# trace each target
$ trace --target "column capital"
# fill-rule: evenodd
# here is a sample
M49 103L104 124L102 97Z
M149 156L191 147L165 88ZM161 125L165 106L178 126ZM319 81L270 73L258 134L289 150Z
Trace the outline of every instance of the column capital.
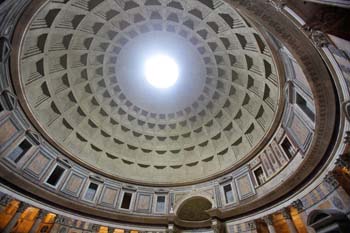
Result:
M40 209L38 213L37 218L42 219L49 213L47 210Z
M24 202L20 202L19 206L18 207L17 212L22 213L29 207L30 207L30 205Z
M304 206L301 200L299 199L296 200L292 202L292 206L297 209L298 212L302 212L304 208Z
M100 225L96 224L92 224L91 229L93 231L98 231L100 227Z
M61 215L57 215L55 221L55 223L62 224L66 224L67 222L66 218L65 217Z
M264 222L268 225L273 225L273 219L272 215L268 215L263 217Z
M286 207L287 208L283 208L281 211L282 214L285 219L293 219L291 218L290 209Z
M248 221L248 226L250 230L256 230L256 223L254 219L253 221L249 222Z
M7 206L13 199L13 198L6 194L5 194L1 197L0 201L0 205L5 206Z

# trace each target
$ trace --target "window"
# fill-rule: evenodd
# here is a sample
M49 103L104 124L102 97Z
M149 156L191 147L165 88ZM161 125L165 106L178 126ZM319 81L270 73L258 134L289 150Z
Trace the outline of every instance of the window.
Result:
M90 183L84 197L84 199L91 201L93 201L97 191L98 187L98 185L94 183Z
M26 140L24 140L10 153L11 154L7 157L15 163L19 163L18 162L26 153L32 146L33 145Z
M46 182L47 183L53 186L56 186L57 185L65 170L65 169L58 165L57 165L53 171L50 175Z
M231 184L227 184L229 185L225 185L223 188L225 197L226 203L230 203L234 201L233 196L233 194Z
M296 93L296 103L305 114L313 121L315 120L315 115L313 110L312 110L313 108L310 103L309 103L298 93Z
M165 208L165 196L157 196L156 208L156 212L164 212Z
M254 174L257 182L259 186L263 184L264 182L265 184L265 177L262 167L257 168L255 171L254 169Z
M281 145L283 150L287 156L289 160L293 157L294 152L293 147L287 138L285 138L282 143Z
M132 193L125 192L123 196L121 207L123 209L129 209L130 207L132 197Z

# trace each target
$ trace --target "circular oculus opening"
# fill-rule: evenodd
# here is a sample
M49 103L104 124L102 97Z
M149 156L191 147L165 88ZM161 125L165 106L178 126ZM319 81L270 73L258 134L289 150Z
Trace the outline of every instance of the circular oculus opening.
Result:
M179 76L179 69L177 63L170 57L166 55L159 54L151 57L145 63L145 75L146 79L153 87L163 89L168 88L174 85L176 82Z

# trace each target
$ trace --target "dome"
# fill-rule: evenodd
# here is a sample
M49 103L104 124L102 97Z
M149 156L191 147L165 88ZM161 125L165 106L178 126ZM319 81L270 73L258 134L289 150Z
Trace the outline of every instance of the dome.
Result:
M212 6L204 1L146 1L141 3L134 1L88 1L63 4L48 2L35 11L23 34L21 48L19 52L19 81L28 109L42 133L64 153L94 169L113 176L138 182L168 184L194 182L222 173L255 154L266 142L267 137L273 130L279 105L282 82L279 78L272 54L262 34L229 5L219 1L214 12ZM157 53L164 53L176 60L180 70L179 79L174 86L165 90L159 90L148 84L144 74L144 63Z
M249 233L318 232L350 232L350 164L350 96L349 92L350 64L349 3L342 0L315 0L297 1L268 0L77 0L0 0L0 232L9 233L78 233L225 233L245 232Z

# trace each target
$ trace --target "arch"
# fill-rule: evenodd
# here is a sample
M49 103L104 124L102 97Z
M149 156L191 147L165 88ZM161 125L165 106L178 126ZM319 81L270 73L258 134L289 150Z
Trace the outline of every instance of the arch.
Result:
M213 204L211 200L206 197L200 196L202 195L196 195L198 196L193 196L182 201L180 205L178 207L175 213L179 219L187 221L205 221L209 219L211 219L210 218L209 214L205 212L212 208Z
M313 210L309 215L307 221L307 225L317 232L350 232L350 221L344 213L336 210L331 209L327 209L323 210L317 209L318 210Z
M184 197L177 203L173 206L174 212L175 213L177 213L180 207L187 201L193 198L200 197L201 197L208 200L211 204L213 208L215 206L215 202L214 201L213 196L212 196L207 193L193 193L189 195L187 195Z

